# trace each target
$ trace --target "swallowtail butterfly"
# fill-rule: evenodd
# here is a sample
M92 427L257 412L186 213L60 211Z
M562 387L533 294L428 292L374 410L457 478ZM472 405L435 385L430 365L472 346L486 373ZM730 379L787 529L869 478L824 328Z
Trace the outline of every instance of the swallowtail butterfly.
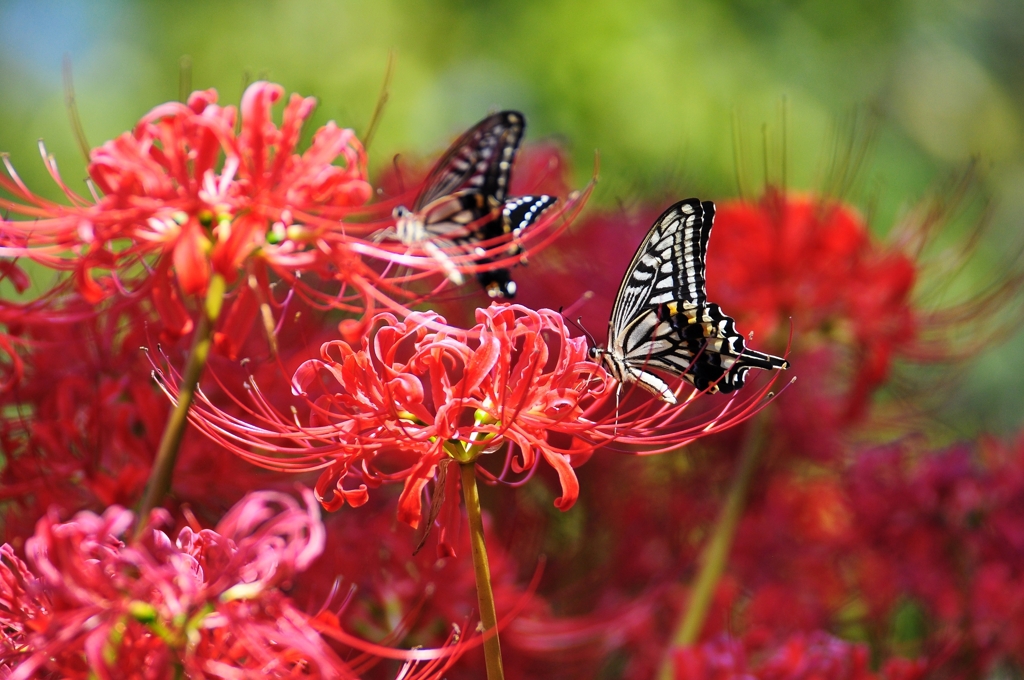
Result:
M733 319L722 312L718 305L707 301L705 287L705 258L715 211L714 203L691 198L672 205L657 219L630 263L616 297L609 326L608 348L591 348L591 358L600 361L621 384L634 383L669 403L676 403L676 396L665 381L650 370L681 376L701 391L729 393L742 387L750 368L771 370L789 368L786 359L745 348L743 336L736 331Z
M395 210L397 238L407 245L417 244L441 263L452 283L462 284L462 276L442 250L446 247L475 254L476 265L491 262L480 244L510 233L516 237L535 222L557 199L548 195L529 196L507 199L511 170L525 127L525 119L520 112L504 111L487 117L457 139L430 172L411 210L401 205ZM513 297L517 289L507 268L478 272L477 278L491 297ZM515 256L521 251L514 239L508 250L509 255Z

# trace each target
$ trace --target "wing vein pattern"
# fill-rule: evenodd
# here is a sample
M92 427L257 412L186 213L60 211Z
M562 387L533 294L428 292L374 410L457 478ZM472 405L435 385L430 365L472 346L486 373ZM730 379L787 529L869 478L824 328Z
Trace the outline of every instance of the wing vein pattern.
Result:
M699 389L727 393L743 387L749 368L780 369L789 367L785 359L746 348L743 337L736 331L734 320L722 312L718 305L707 301L705 261L715 210L713 202L687 199L671 206L657 219L638 249L626 272L617 294L610 322L608 348L596 351L614 376L624 383L634 382L666 401L675 402L675 397L665 381L647 370L654 369L682 377Z

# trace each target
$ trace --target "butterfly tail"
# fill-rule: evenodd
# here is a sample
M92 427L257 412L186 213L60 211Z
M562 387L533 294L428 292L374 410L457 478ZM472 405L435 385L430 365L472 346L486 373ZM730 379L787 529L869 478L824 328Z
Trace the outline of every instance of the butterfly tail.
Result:
M746 348L745 347L735 362L739 365L766 370L783 369L789 369L789 363L784 358L764 353Z
M739 355L735 357L734 363L714 386L713 390L724 394L732 392L743 387L748 373L751 368L766 370L785 369L789 368L789 363L783 358L753 350L744 348Z

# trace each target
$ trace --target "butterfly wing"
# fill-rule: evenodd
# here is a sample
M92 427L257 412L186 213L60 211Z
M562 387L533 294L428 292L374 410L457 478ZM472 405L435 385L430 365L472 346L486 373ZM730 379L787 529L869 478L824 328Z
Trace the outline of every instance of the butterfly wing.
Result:
M633 257L618 291L610 323L609 343L613 342L622 335L625 329L645 311L675 301L686 301L694 310L706 302L703 253L710 229L714 214L714 206L710 201L703 204L697 199L688 199L672 205L657 219ZM706 215L705 204L710 210Z
M502 233L512 233L517 236L536 222L541 214L557 202L557 197L546 195L533 196L529 195L514 198L506 202L503 207L503 224ZM494 234L499 237L502 234Z
M517 197L506 202L503 207L501 221L495 220L474 236L482 242L511 233L514 238L506 253L509 257L517 255L523 251L517 241L520 235L535 223L545 211L557 202L557 198L547 195ZM491 297L514 298L516 291L516 283L512 280L510 269L500 268L477 273L478 280ZM484 264L490 262L488 258L480 258L477 263Z
M673 313L670 319L690 351L696 350L693 361L684 377L700 390L709 389L714 392L729 393L743 387L749 368L769 370L789 368L788 362L783 358L746 348L743 336L736 330L734 320L723 312L717 304L710 303L695 313Z
M784 359L745 348L743 337L736 331L734 320L722 312L718 305L707 302L705 271L706 252L715 213L713 203L689 198L668 208L655 222L633 259L620 286L610 323L609 355L622 366L621 373L668 401L674 401L666 383L646 369L651 368L682 376L697 388L727 393L741 388L750 368L774 369L789 367Z
M479 244L524 229L533 224L542 212L556 201L550 196L522 197L506 202L512 165L525 129L525 118L517 111L503 111L487 117L457 139L430 172L413 207L427 238L440 239L456 244L470 251L479 251ZM478 273L478 280L491 297L514 297L516 288L508 269L498 269ZM519 252L519 245L512 245L508 251L514 256ZM477 264L488 264L491 259L477 258Z
M455 193L469 190L474 191L489 199L493 199L493 207L501 205L507 195L510 171L525 128L525 118L517 111L503 111L487 117L471 128L456 140L429 173L422 190L414 203L413 210L419 212L437 200Z

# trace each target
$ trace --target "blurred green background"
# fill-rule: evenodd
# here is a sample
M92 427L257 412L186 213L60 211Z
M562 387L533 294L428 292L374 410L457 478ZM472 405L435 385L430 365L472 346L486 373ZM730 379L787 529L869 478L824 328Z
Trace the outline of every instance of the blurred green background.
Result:
M89 143L95 146L127 129L154 104L178 97L180 57L191 57L193 88L217 87L223 103L236 103L246 82L264 77L321 100L314 124L330 120L365 131L380 90L390 50L398 57L388 105L371 152L371 170L385 166L396 152L426 154L442 149L452 136L495 108L519 108L529 117L528 140L557 136L573 156L579 184L589 179L598 149L601 179L592 202L603 206L676 192L720 200L738 195L738 174L752 195L768 180L781 181L784 154L787 186L808 191L827 187L837 148L862 148L875 129L874 141L848 198L871 216L872 228L881 235L913 205L978 156L982 172L978 195L992 199L990 232L967 276L976 281L999 271L1024 243L1024 6L1019 0L871 0L860 2L781 0L658 1L559 0L504 2L380 0L357 2L237 0L233 2L96 0L0 0L0 143L29 185L47 195L57 195L39 162L36 140L44 139L72 186L85 172L66 115L61 80L61 57L72 57L79 110ZM1024 387L1024 337L1018 334L956 372L954 401L944 404L945 420L959 434L982 428L1007 433L1019 428ZM953 226L961 234L974 227L978 215L969 211Z

